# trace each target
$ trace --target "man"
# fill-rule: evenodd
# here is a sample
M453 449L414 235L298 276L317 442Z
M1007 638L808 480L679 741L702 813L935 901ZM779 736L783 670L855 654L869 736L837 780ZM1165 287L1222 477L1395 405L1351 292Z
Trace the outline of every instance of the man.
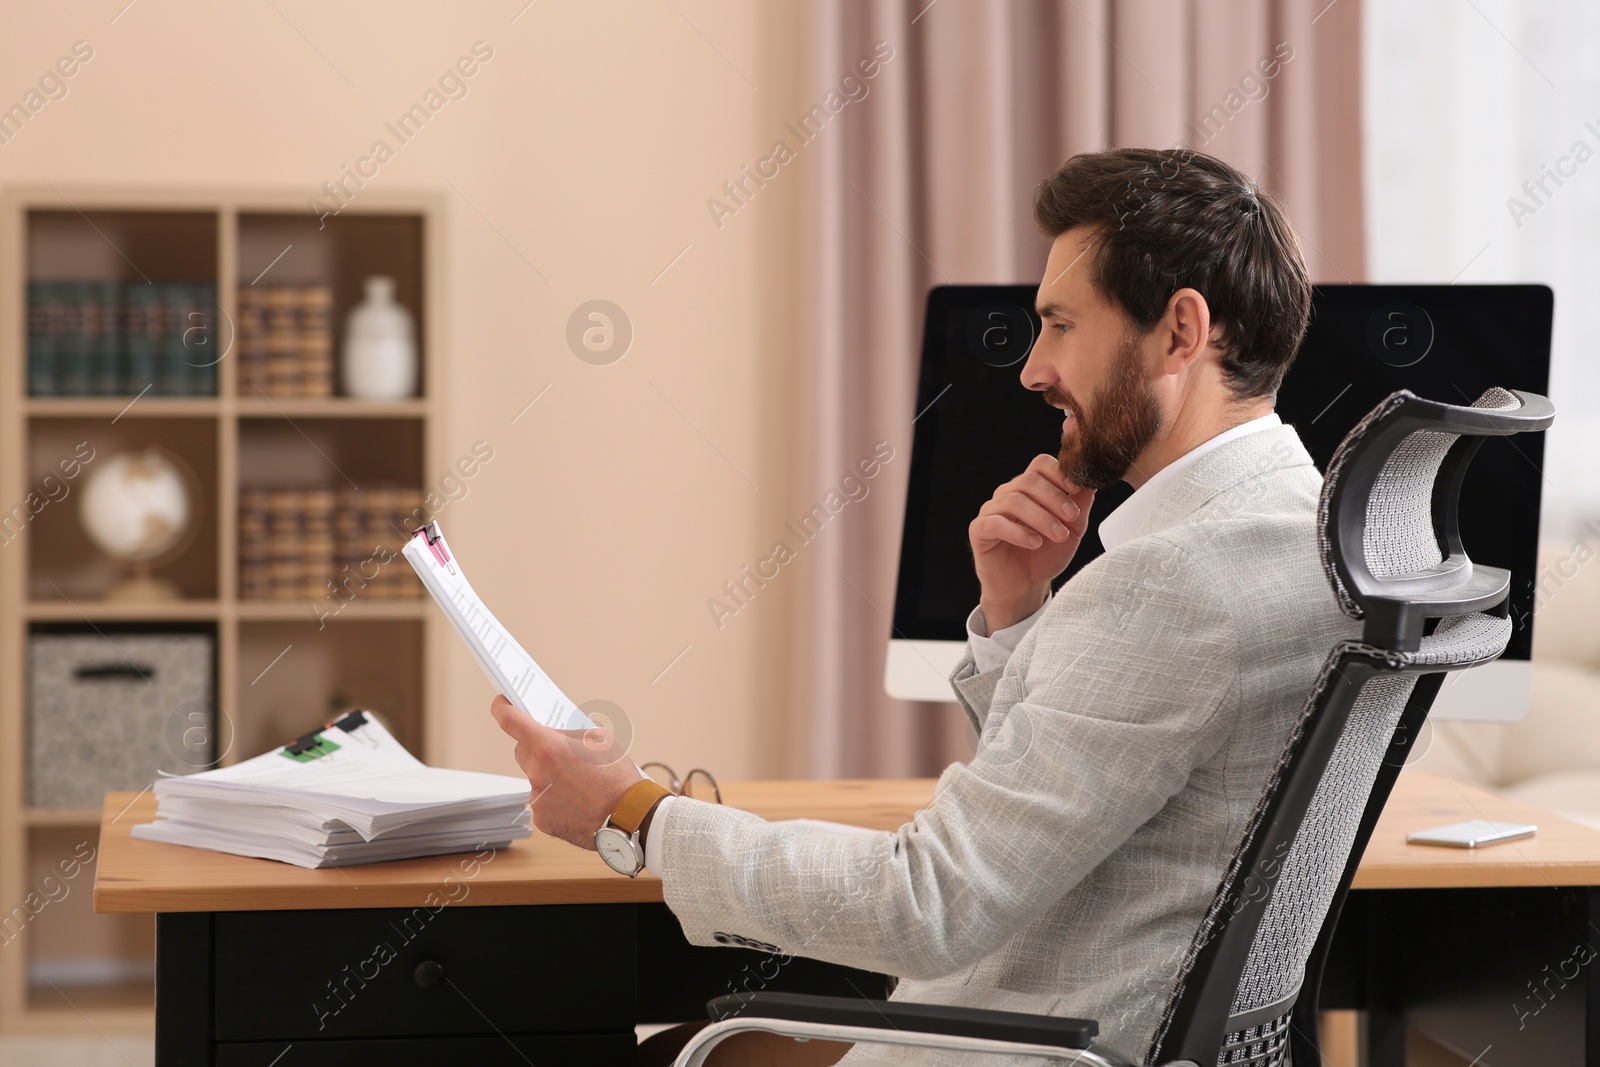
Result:
M750 944L900 976L895 999L1096 1018L1102 1045L1138 1061L1146 1054L1182 959L1325 655L1355 627L1338 609L1320 567L1314 529L1321 478L1294 431L1273 414L1273 397L1304 334L1311 292L1303 254L1279 205L1231 166L1193 151L1122 149L1073 157L1037 191L1035 217L1052 244L1037 300L1043 329L1021 372L1022 383L1064 413L1061 448L997 489L968 528L982 595L969 621L970 651L951 679L981 739L972 761L946 769L931 804L897 832L865 835L769 824L752 815L680 797L657 802L644 829L644 859L693 944ZM616 810L654 799L629 760L602 765L499 700L493 708L534 788L537 827L585 848ZM1099 525L1106 551L1052 596L1051 585L1077 551L1096 491L1120 479L1137 490ZM843 1063L902 1062L903 1051L860 1045Z

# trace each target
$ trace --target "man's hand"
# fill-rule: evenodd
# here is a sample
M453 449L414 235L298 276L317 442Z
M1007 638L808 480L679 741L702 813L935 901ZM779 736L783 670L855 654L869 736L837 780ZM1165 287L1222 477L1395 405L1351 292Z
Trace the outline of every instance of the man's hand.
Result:
M533 823L540 831L585 849L594 850L593 836L615 809L625 792L641 779L641 773L606 729L597 727L586 730L560 731L544 726L513 706L504 696L496 696L490 709L501 729L515 740L514 758L529 778L533 796L531 806Z
M1057 457L1041 454L1017 477L1000 486L969 526L969 536L981 589L980 606L991 633L1028 617L1045 602L1051 583L1070 563L1084 535L1095 493L1068 482L1060 472Z

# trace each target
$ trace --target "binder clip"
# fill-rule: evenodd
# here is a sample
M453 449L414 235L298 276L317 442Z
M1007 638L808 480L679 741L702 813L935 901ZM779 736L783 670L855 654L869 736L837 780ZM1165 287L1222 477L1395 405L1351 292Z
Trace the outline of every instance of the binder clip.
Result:
M340 745L322 736L321 731L312 731L283 748L283 755L299 762L308 762L337 751Z
M332 728L337 728L345 732L351 732L365 724L368 720L365 712L361 710L356 710L350 712L328 725Z
M452 574L457 573L442 537L436 520L418 529L415 535L423 537L426 544L438 563Z

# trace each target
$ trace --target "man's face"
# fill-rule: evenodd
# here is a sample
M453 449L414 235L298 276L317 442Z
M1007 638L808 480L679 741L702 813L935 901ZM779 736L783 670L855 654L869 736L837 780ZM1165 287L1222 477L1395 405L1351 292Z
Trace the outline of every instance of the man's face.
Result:
M1076 227L1054 239L1036 302L1043 328L1022 370L1023 385L1044 393L1045 401L1065 412L1059 464L1063 477L1082 488L1099 489L1123 479L1139 456L1147 449L1162 426L1162 410L1150 381L1150 364L1139 336L1127 322L1123 311L1095 290L1089 279L1093 252L1087 249L1088 230Z

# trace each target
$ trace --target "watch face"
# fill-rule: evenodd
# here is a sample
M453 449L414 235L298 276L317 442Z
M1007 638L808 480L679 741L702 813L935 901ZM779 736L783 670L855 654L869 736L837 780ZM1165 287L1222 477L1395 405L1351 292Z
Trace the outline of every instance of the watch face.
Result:
M598 853L607 865L619 873L632 877L637 875L643 866L642 858L632 836L614 827L608 826L596 832L594 840Z

